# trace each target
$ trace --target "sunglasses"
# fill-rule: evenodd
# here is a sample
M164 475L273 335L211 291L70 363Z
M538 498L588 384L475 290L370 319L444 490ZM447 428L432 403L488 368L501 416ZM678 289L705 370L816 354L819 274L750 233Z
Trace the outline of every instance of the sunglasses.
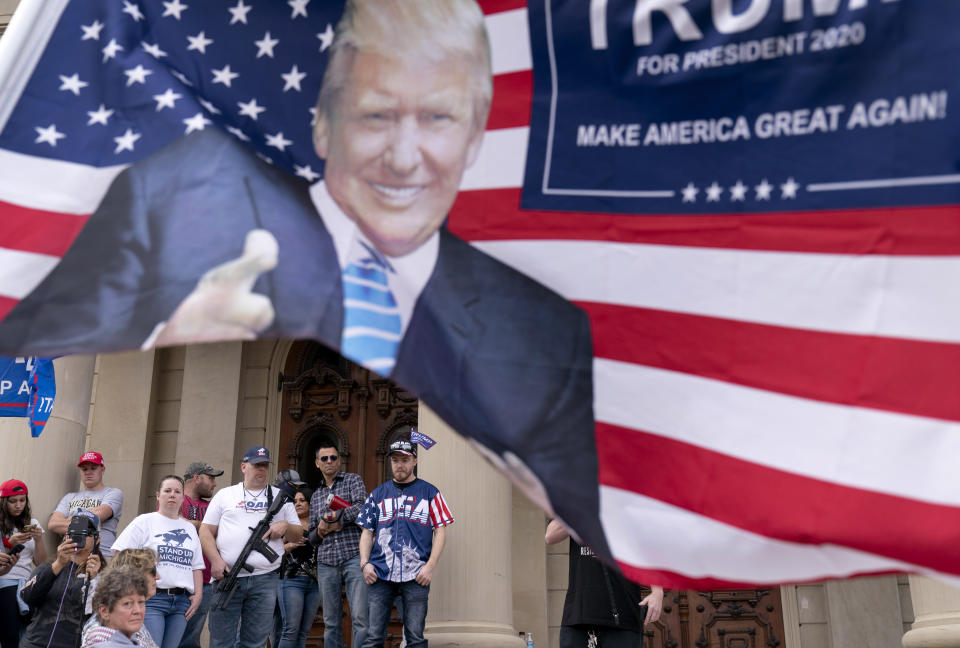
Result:
M327 456L323 456L319 457L319 460L324 463L328 462L334 462L338 460L338 456L336 455L331 455Z

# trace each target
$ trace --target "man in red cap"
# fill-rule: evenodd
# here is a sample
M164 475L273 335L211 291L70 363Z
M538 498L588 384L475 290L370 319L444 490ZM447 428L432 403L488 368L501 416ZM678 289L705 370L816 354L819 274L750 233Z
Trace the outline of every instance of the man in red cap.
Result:
M101 524L100 535L100 549L107 558L112 557L112 545L116 537L116 529L122 512L123 494L121 490L103 485L103 477L105 466L100 452L88 451L82 454L78 463L83 490L68 493L63 497L49 519L48 529L62 536L66 533L69 523L69 516L78 508L88 510L99 518Z

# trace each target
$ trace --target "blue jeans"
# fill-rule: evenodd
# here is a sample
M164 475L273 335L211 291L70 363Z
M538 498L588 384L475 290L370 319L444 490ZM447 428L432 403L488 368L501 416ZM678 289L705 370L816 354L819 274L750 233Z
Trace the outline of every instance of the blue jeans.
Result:
M420 648L428 645L423 636L429 591L429 586L424 587L412 580L400 583L378 580L372 585L368 586L369 613L369 622L368 633L363 648L380 648L384 645L391 612L395 598L399 593L403 602L401 616L403 623L407 648Z
M190 604L189 596L185 594L172 595L159 592L147 600L143 624L159 648L178 648L186 626L185 614Z
M318 563L317 573L322 603L325 628L324 635L324 648L344 648L341 623L342 615L342 603L341 588L345 584L352 619L353 637L353 648L361 648L367 635L368 619L367 586L360 571L360 559L357 555L337 566L332 566Z
M278 571L254 576L239 577L231 598L225 610L211 608L208 616L211 648L263 648L271 628L274 609L276 603L279 581Z
M193 616L188 620L180 643L179 648L201 648L200 643L200 639L205 621L215 594L215 586L211 584L205 584L203 587L203 597L200 605Z
M279 604L283 622L281 635L277 648L303 648L320 604L320 594L317 583L310 576L300 576L280 580Z

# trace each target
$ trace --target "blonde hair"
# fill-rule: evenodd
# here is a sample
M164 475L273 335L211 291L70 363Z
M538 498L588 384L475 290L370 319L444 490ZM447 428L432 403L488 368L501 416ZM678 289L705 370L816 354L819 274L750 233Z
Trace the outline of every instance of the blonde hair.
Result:
M358 52L372 53L395 59L413 55L438 64L457 56L466 61L470 70L469 84L473 94L473 116L475 127L483 131L492 101L492 72L489 42L482 12L474 0L347 0L343 15L337 26L316 107L318 116L331 117L349 77L353 57Z
M129 549L125 549L116 553L111 562L111 567L123 567L128 566L137 569L142 572L152 571L156 569L157 555L153 549L149 548L133 548Z

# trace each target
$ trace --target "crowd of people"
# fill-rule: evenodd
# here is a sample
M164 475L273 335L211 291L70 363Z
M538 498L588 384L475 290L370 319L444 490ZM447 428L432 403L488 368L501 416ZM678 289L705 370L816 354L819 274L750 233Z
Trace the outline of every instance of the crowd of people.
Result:
M392 478L368 493L360 475L343 471L339 449L331 444L318 446L314 462L323 478L311 488L293 471L284 469L270 485L270 452L262 446L250 447L240 462L241 482L216 490L216 478L225 473L202 461L189 464L183 476L165 475L156 487L157 510L137 516L116 536L124 493L103 483L105 464L100 452L86 451L77 462L83 489L64 495L46 526L63 538L48 561L40 522L32 516L27 484L14 478L0 484L0 648L111 648L134 645L144 648L198 648L204 624L208 618L212 648L284 648L303 648L318 611L322 608L325 648L343 648L342 601L345 591L350 611L353 648L382 648L395 604L403 624L403 640L409 648L425 647L424 630L430 583L445 542L445 527L454 521L439 489L416 476L418 447L405 439L391 443L388 454ZM660 618L664 591L657 586L644 598L637 587L598 561L588 547L570 539L570 578L560 637L562 648L587 645L633 646L642 640L643 626ZM555 519L547 528L545 540L551 544L568 538L568 531ZM232 574L237 579L229 593L223 586Z
M403 623L404 643L411 648L427 645L423 636L430 582L444 545L445 527L454 520L438 488L415 476L418 446L401 439L388 448L392 478L369 493L359 475L343 471L339 449L331 444L317 448L315 461L323 480L312 489L294 471L284 470L270 483L271 454L265 447L251 447L240 461L241 482L216 490L216 478L225 473L202 461L189 464L183 476L165 475L156 486L157 510L134 517L117 536L124 498L121 490L104 485L105 462L100 452L86 451L77 462L82 489L65 495L47 521L47 531L62 537L54 556L47 560L41 523L32 515L27 484L14 478L0 484L0 648L100 648L135 645L145 648L198 648L205 621L209 623L211 648L264 648L303 648L319 608L324 620L324 647L344 647L342 597L345 590L350 611L353 648L383 647L392 608L396 605ZM250 529L259 529L252 545Z

